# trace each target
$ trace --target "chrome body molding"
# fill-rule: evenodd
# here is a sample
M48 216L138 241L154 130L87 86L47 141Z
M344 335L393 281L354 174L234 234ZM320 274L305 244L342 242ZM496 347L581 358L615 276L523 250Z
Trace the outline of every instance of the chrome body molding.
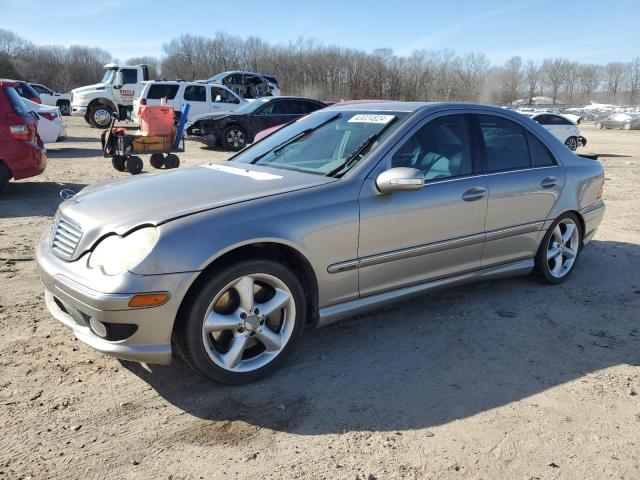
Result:
M373 295L319 309L318 327L323 327L341 320L347 317L383 306L389 303L441 288L465 284L480 280L491 279L521 275L526 275L532 271L534 264L534 259L527 259L492 267L454 276L448 277Z
M530 223L506 228L484 233L480 233L444 241L410 247L404 249L382 253L336 263L329 266L326 270L330 273L337 273L355 269L418 256L445 251L451 249L473 245L479 243L535 232L542 230L547 221L538 221Z

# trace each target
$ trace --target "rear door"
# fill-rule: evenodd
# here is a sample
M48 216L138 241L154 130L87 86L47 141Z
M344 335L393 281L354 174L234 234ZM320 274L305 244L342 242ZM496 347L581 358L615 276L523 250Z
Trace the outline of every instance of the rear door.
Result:
M534 257L536 252L538 237L550 211L560 195L565 179L564 169L560 167L549 149L540 138L525 127L511 119L495 114L479 114L474 116L474 124L478 131L483 153L483 168L489 193L486 223L486 236L482 264L487 266Z
M182 99L182 103L180 106L180 111L185 103L190 104L189 116L190 118L196 115L208 113L209 111L209 105L208 94L206 86L202 84L195 85L186 85L183 92Z

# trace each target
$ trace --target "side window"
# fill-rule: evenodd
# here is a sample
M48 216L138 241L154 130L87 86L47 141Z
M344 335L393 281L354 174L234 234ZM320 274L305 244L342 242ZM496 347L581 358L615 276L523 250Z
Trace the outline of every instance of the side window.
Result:
M534 120L541 125L547 125L550 123L549 120L549 116L547 115L539 115L535 117L534 116Z
M562 125L566 126L568 125L572 125L572 123L567 119L558 115L550 115L551 119L552 119L551 123L555 125Z
M307 114L315 111L323 107L313 102L306 101L302 100L301 100L297 102L298 104L298 113L305 114Z
M421 170L424 174L425 180L434 180L471 174L473 170L469 138L465 117L461 114L436 118L422 127L407 140L392 156L392 167L409 167Z
M530 167L530 161L528 147L524 130L521 126L510 120L501 117L489 115L477 115L485 147L486 157L486 164L485 168L487 172L492 172L524 168Z
M532 162L534 167L552 166L557 164L555 160L551 153L546 146L531 133L527 132L527 138Z
M152 84L149 89L147 95L147 99L160 99L165 98L169 100L173 100L175 98L179 88L179 86L174 84Z
M121 70L122 74L122 81L123 85L126 84L133 84L137 83L137 70L135 69L123 69Z
M274 109L276 105L281 102L273 101L272 102L268 102L265 106L262 107L254 114L259 115L270 115L274 114Z
M31 85L34 90L38 93L41 94L46 94L50 92L46 91L48 90L42 86L38 85Z
M205 102L206 100L206 93L205 86L199 85L191 85L186 87L183 96L184 100L192 101Z
M281 115L294 114L298 114L298 108L296 108L297 102L293 100L282 100L274 102L271 112L272 115Z
M236 97L227 90L223 88L217 87L211 87L211 96L212 102L219 103L232 103L236 104L240 102Z

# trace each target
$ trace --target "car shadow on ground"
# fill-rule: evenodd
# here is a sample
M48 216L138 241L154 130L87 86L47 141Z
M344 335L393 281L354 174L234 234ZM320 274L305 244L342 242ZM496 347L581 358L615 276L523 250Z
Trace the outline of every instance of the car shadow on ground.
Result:
M617 154L601 153L597 153L594 155L596 155L600 158L630 158L633 156L629 155Z
M66 189L71 190L76 193L86 186L86 184L73 183L64 183L45 181L27 181L23 182L10 182L5 192L0 200L0 218L43 216L53 216L62 200L60 196L60 191Z
M560 286L544 286L532 276L485 282L430 294L323 329L307 331L294 355L277 373L257 383L239 387L228 387L211 383L189 369L181 360L169 366L146 366L124 361L123 365L157 391L165 400L203 421L182 433L185 440L215 438L229 422L242 421L250 432L258 427L309 435L355 431L395 431L436 426L518 401L601 369L625 363L639 364L640 328L636 318L640 307L640 247L634 244L594 241L583 253L574 275Z
M72 159L94 157L102 157L102 151L100 143L96 141L96 148L88 148L66 147L57 144L55 148L47 147L47 155L49 158ZM106 162L109 159L105 159Z

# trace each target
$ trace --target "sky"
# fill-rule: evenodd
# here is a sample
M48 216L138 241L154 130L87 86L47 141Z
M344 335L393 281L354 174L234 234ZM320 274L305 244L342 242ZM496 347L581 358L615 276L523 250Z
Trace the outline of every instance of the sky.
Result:
M440 1L422 0L318 0L265 0L180 2L160 0L60 0L56 2L31 0L0 0L0 28L12 31L38 44L67 46L77 44L103 48L122 61L132 57L147 55L162 56L162 44L183 33L211 36L218 30L243 37L257 36L270 43L276 44L293 42L302 37L327 45L331 44L368 51L378 48L392 48L397 55L410 55L414 49L450 49L459 54L482 51L496 65L515 55L538 62L547 56L564 57L577 61L601 64L616 60L627 61L640 54L640 0L600 0L478 0Z

